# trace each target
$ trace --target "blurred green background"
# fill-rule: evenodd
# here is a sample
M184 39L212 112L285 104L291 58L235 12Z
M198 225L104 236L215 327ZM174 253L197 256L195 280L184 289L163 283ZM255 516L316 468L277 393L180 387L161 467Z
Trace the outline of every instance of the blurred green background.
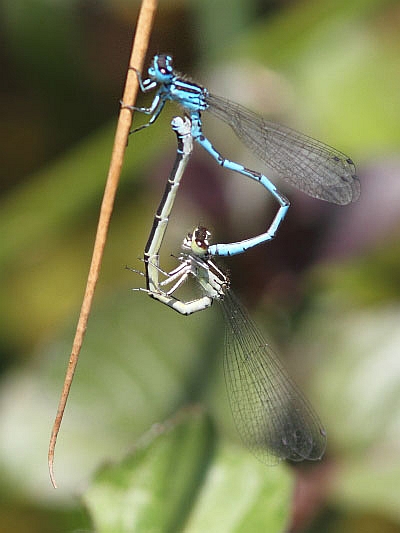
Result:
M174 158L175 141L168 122L179 110L170 105L153 127L131 137L91 319L56 452L56 475L60 488L54 492L47 477L47 448L85 285L138 9L138 1L15 0L1 3L1 90L0 271L2 292L0 334L0 532L120 531L96 523L92 475L102 464L121 460L148 429L190 403L201 402L213 419L195 428L198 457L213 457L213 449L238 439L230 421L221 368L223 329L218 308L185 319L130 288L144 284L142 278L124 269L126 263L138 269L151 222ZM335 146L354 159L363 186L359 202L342 208L311 199L279 182L293 204L276 240L266 246L225 261L235 288L313 403L328 430L329 442L325 461L308 469L252 467L263 480L279 478L286 495L286 514L272 531L281 531L290 520L292 532L400 532L400 192L400 2L379 0L268 1L245 0L188 2L171 0L160 2L146 65L155 52L170 52L177 68L218 93ZM255 184L224 172L196 146L176 203L161 260L166 269L173 267L183 236L200 222L211 228L216 242L229 242L264 230L277 205ZM254 169L262 169L227 128L205 117L206 132L223 154ZM233 509L249 490L244 475L239 495L231 482L223 496ZM253 516L242 525L215 531L267 531ZM264 514L272 513L271 499L265 497ZM242 461L246 462L250 453L237 447ZM81 502L83 492L92 516Z

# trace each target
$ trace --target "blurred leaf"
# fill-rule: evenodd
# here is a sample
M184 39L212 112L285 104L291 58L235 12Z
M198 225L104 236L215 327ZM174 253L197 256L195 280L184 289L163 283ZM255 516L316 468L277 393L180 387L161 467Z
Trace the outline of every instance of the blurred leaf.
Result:
M2 500L0 508L1 519L0 526L0 533L94 533L90 528L90 519L86 510L82 505L72 507L70 506L62 508L58 507L54 508L33 505L23 501L16 502L10 499L9 495L1 493Z
M82 68L80 57L80 29L78 13L74 8L74 2L59 1L55 3L44 0L15 0L17 1L3 3L2 9L8 41L13 46L14 52L25 68L29 66L34 83L41 83L40 79L51 79L56 86L59 77L67 84L72 84L76 75L78 65ZM45 56L47 61L42 61Z
M189 533L201 532L236 533L254 531L283 532L287 523L293 489L289 473L284 466L266 469L244 450L224 444L216 445L216 436L208 418L200 412L189 411L153 430L153 438L118 465L103 468L96 476L93 484L86 493L84 497L99 533L125 533L158 531L163 532L183 531Z
M78 308L83 292L93 246L101 197L104 189L113 140L114 126L110 126L95 133L61 158L12 191L0 204L0 222L3 232L2 245L0 249L0 274L4 290L0 305L0 335L11 350L29 350L32 344L42 335L56 326ZM132 184L143 183L143 176L151 161L154 151L162 154L166 145L174 143L174 137L168 126L169 115L165 114L151 134L151 143L147 131L132 137L126 152L119 193L116 204L116 212L112 220L105 255L113 266L112 280L120 278L123 266L143 250L146 241L143 232L148 232L157 201L153 199L153 205L137 192L135 198L136 206L123 204L123 189L128 200L135 194ZM120 255L112 257L108 254L117 247ZM126 247L132 241L133 245L131 250ZM166 167L165 176L171 170Z
M396 240L389 245L383 244L368 254L361 255L359 259L346 264L330 265L316 269L313 273L312 280L313 287L318 285L317 290L324 298L339 301L346 305L351 294L351 305L359 307L369 307L381 304L385 305L400 300L400 271L399 267L400 255L400 243Z
M353 509L367 513L374 512L378 515L383 515L389 517L400 525L400 500L399 493L400 465L396 459L399 453L399 448L394 442L393 445L386 448L382 448L365 455L361 453L359 457L339 464L338 474L333 485L333 499L336 505L346 510Z
M274 17L263 19L238 41L235 47L236 56L252 58L269 67L285 73L292 83L293 91L292 101L286 111L292 124L302 130L333 145L343 147L343 151L351 153L354 159L369 157L373 154L396 150L400 141L399 127L400 109L396 96L400 89L400 72L397 67L400 45L398 25L382 22L379 17L390 22L397 17L396 8L393 2L377 0L358 0L354 2L326 0L291 4ZM230 56L233 52L231 46L227 51ZM251 87L251 77L248 82Z
M217 356L222 332L219 322L212 311L188 317L181 316L140 293L124 291L103 302L100 309L96 304L90 321L56 450L55 471L61 490L53 491L49 483L45 457L51 425L54 418L73 337L72 325L60 338L42 347L34 360L24 367L11 373L3 379L0 398L0 466L3 483L33 499L47 502L65 498L76 492L78 486L87 480L94 468L107 458L118 458L132 446L138 437L152 425L175 412L177 408L201 397L209 377L219 363ZM127 278L133 274L126 272Z
M399 354L400 338L398 325L400 321L400 308L397 303L392 305L355 308L357 302L358 285L354 285L355 299L349 284L346 298L342 287L340 291L340 277L335 273L331 280L331 290L315 298L308 315L293 343L297 359L307 366L313 366L312 396L329 435L329 450L336 463L332 497L334 505L340 505L347 509L356 508L389 515L400 521L400 494L398 490L400 475L400 362ZM338 284L335 291L335 279Z
M0 255L0 269L20 259L19 254L25 253L42 241L43 237L49 239L55 235L62 235L65 228L74 224L77 217L84 217L85 213L96 201L100 204L100 199L104 188L111 155L115 123L95 133L57 161L38 173L3 200L0 206L0 224L3 229L3 237ZM132 181L142 176L143 169L149 165L153 154L162 149L169 143L173 143L174 137L168 129L168 116L164 116L160 118L160 128L151 135L151 143L146 133L135 135L132 139L126 153L122 175L122 180L130 176Z
M304 3L300 2L291 4L274 16L261 19L257 25L253 26L247 36L238 43L246 54L263 62L267 61L270 65L295 67L300 58L310 53L321 53L320 47L325 40L331 40L331 30L339 25L348 25L351 21L362 20L369 14L373 13L374 8L382 6L382 0L357 0L350 3L345 0L326 0L322 2L315 0ZM343 45L337 37L331 44L339 48ZM387 0L384 4L390 6L391 2ZM348 32L348 37L351 37L351 32Z

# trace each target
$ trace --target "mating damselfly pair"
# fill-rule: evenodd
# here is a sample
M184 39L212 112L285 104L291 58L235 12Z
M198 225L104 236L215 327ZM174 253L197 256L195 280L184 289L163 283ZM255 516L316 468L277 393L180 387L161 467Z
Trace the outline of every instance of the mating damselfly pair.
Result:
M145 251L146 289L139 289L184 315L207 309L215 299L221 303L226 323L226 336L224 366L228 394L234 420L244 442L258 458L269 464L281 459L301 460L322 458L326 444L326 433L313 409L294 383L230 287L229 279L213 261L213 256L230 256L238 254L273 238L289 207L289 202L266 176L222 157L203 133L201 115L202 111L209 111L230 125L238 136L267 164L293 185L313 197L343 205L356 200L361 192L353 161L340 152L293 130L267 121L239 105L211 94L207 89L182 77L173 70L171 56L159 55L154 57L145 80L137 73L142 92L157 90L150 108L133 108L151 116L150 121L133 131L137 131L153 124L169 99L181 105L187 114L185 121L178 117L173 120L172 125L178 136L177 157L163 197L153 223L153 227ZM185 237L178 267L170 272L164 272L159 266L159 252L180 181L193 148L193 140L202 146L221 166L258 181L275 197L280 207L269 229L261 235L229 244L209 244L210 231L199 226ZM186 303L175 296L175 292L189 277L195 278L201 288L202 296Z

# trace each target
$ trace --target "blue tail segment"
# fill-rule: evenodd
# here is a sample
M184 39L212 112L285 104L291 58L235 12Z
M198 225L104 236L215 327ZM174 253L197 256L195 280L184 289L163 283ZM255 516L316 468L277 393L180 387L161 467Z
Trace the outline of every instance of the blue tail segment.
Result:
M274 238L278 229L288 210L290 203L286 197L279 192L275 186L266 176L246 168L242 165L222 157L209 140L202 134L201 120L192 118L192 133L194 140L198 142L222 167L243 175L261 183L274 197L280 205L280 207L273 221L268 230L264 233L255 237L234 243L226 244L217 244L209 246L209 254L216 256L233 256L244 252L258 245L268 241Z

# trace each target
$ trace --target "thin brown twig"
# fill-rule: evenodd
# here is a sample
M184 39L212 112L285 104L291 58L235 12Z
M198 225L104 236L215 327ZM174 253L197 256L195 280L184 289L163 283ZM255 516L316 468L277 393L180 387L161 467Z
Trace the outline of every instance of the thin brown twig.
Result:
M132 120L132 111L123 107L120 112L103 199L101 207L93 252L87 283L65 379L50 439L48 454L48 467L52 485L57 488L54 473L54 457L56 442L78 360L85 333L93 299L95 289L98 279L109 225L122 166ZM157 7L157 0L142 0L132 50L123 98L123 102L129 105L135 105L138 89L138 80L135 70L142 71L145 57L147 51L154 18Z

